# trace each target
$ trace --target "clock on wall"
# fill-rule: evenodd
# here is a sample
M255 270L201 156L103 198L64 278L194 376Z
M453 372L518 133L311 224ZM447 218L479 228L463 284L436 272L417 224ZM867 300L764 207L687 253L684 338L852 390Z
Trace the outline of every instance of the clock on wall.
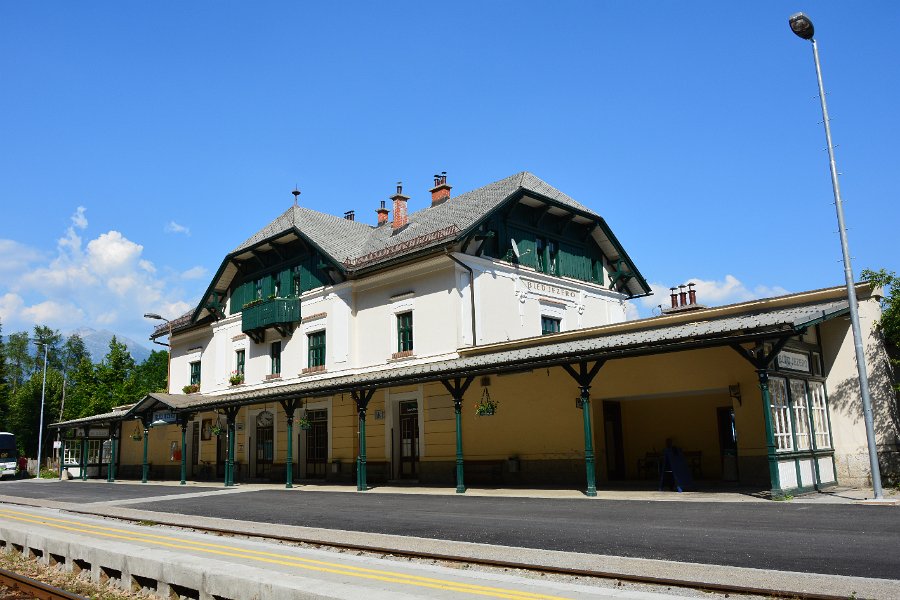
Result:
M272 412L266 410L259 413L256 418L256 425L259 427L267 427L272 426L274 420L274 416Z

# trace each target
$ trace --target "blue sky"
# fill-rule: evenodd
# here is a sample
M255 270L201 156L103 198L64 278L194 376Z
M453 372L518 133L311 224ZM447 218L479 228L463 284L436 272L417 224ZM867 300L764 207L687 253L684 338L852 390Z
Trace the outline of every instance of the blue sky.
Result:
M603 215L649 282L662 287L700 280L700 301L712 304L842 284L842 268L810 48L787 28L789 13L805 9L816 23L856 274L864 267L900 269L895 238L900 217L895 180L900 162L900 68L894 34L900 27L898 3L670 2L485 2L459 3L139 2L6 2L0 8L0 316L6 334L43 322L66 331L88 325L145 340L151 328L142 312L177 316L197 300L225 254L288 207L296 183L306 206L336 214L355 209L359 220L375 222L374 210L402 179L413 210L427 206L432 173L447 170L454 195L526 169ZM644 316L667 297L635 303Z

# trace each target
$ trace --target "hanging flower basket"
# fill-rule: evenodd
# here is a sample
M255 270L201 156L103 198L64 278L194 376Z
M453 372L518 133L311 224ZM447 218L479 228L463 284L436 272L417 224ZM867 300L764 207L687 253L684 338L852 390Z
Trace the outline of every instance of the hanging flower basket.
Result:
M218 424L211 427L210 432L213 435L218 437L224 433L224 429L219 425Z
M476 416L493 416L495 413L500 402L492 399L487 388L484 388L481 399L475 404L475 412Z
M130 436L132 440L136 441L140 441L144 438L143 437L141 430L139 429L137 425L135 425L135 427L133 431Z
M301 417L297 422L300 429L305 431L311 429L311 423L309 419L305 417Z

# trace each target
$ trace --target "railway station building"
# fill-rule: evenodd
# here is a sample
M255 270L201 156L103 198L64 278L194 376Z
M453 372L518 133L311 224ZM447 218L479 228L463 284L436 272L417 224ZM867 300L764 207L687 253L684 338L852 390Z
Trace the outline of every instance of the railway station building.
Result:
M704 307L693 291L674 292L660 317L626 321L626 302L652 290L602 217L530 173L520 173L455 197L445 174L436 175L425 207L411 213L401 185L377 207L374 224L314 211L296 204L224 256L201 301L189 313L155 328L152 339L167 338L171 351L168 393L153 393L108 413L62 423L65 465L75 476L117 478L284 482L354 481L360 491L384 482L456 486L572 486L593 495L597 487L658 486L672 447L679 448L681 466L700 487L744 486L783 494L840 485L865 485L870 476L845 288L830 288L712 308ZM857 285L883 471L897 470L898 458L897 408L886 355L873 327L880 315L878 289Z

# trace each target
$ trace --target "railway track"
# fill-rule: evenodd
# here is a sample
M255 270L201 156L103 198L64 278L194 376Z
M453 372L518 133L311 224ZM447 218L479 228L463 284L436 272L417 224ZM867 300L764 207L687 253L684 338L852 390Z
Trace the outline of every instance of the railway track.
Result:
M32 598L40 600L87 600L86 597L66 591L14 572L4 569L0 569L0 585L25 594L28 598Z

